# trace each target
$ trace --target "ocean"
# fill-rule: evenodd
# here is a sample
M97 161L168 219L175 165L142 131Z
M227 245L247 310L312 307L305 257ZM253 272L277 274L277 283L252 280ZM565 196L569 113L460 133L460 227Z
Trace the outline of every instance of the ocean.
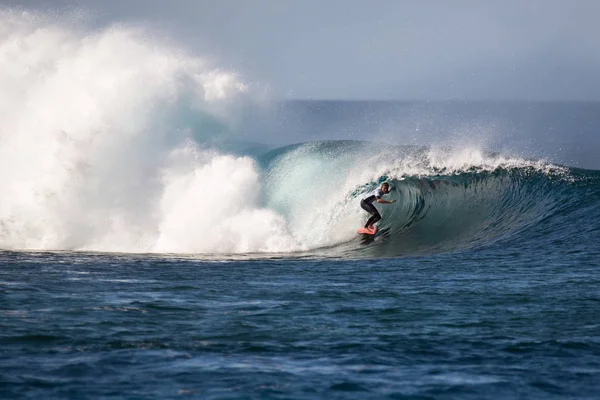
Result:
M0 37L0 148L0 398L5 399L555 399L597 399L600 392L600 103L515 101L381 101L267 100L235 73L213 67L138 30L120 27L92 32L26 14L2 10L0 16L9 35ZM377 204L383 218L374 238L356 234L368 217L358 203L383 182L390 182L392 204Z

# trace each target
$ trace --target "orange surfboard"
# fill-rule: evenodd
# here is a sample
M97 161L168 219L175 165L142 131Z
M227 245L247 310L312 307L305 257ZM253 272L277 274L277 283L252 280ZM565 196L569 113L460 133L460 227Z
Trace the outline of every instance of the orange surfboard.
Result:
M364 234L373 235L377 232L377 228L376 226L372 228L362 228L358 229L358 233L360 234Z

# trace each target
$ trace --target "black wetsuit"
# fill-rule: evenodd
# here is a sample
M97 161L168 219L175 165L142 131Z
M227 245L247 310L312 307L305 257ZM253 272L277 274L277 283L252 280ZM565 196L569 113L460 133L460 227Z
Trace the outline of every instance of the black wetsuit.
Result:
M371 216L365 225L365 229L372 225L381 220L381 216L378 211L372 203L377 199L381 198L384 194L381 189L377 189L375 193L364 199L362 199L360 204L363 209L368 212Z

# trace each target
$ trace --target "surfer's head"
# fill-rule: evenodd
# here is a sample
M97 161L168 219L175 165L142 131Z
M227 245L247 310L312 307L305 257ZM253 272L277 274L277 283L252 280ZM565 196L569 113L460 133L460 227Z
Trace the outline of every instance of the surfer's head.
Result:
M381 188L383 192L388 193L390 192L390 187L388 182L384 182L383 184L382 182Z

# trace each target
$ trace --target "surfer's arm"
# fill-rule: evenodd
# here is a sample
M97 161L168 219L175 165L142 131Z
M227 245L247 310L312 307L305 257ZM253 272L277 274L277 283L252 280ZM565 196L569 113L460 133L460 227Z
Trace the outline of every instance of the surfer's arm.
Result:
M389 201L379 198L378 198L375 200L379 203L388 204L394 203L396 201L394 200Z

